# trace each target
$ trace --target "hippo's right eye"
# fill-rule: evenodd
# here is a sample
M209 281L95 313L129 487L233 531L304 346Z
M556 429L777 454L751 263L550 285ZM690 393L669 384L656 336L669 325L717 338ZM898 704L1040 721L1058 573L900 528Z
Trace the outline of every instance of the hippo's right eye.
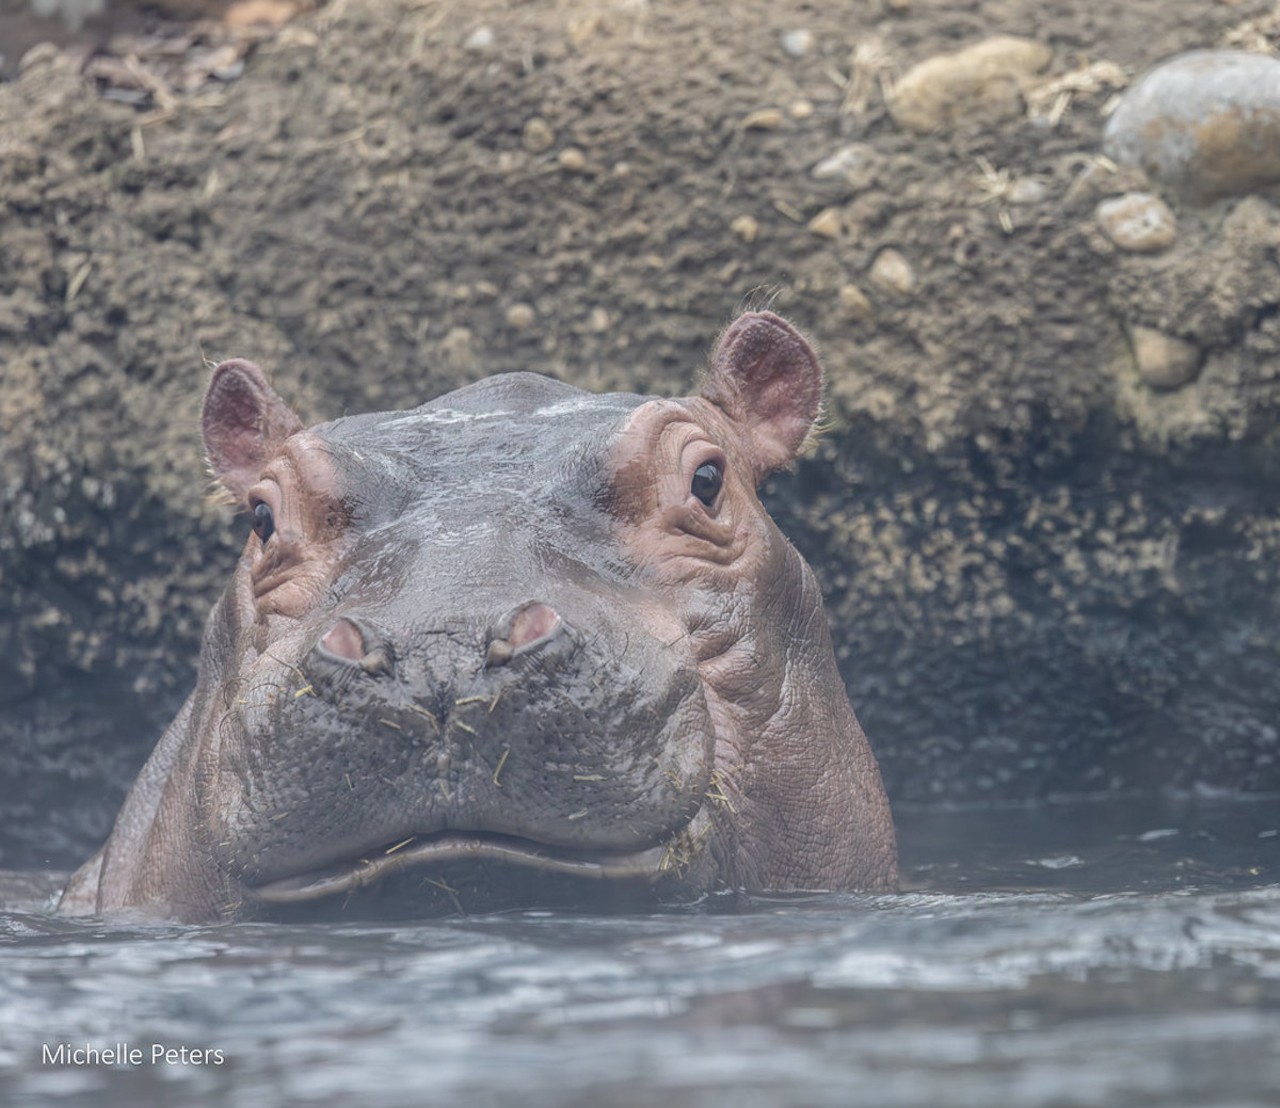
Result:
M275 529L273 511L267 503L260 501L252 509L253 522L252 529L264 545L269 540Z

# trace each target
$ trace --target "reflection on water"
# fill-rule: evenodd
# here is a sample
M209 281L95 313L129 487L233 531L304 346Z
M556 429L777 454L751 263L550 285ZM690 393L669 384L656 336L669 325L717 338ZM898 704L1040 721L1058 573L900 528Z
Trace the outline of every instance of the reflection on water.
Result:
M604 916L534 912L385 926L363 924L116 927L58 920L37 909L0 914L0 1105L454 1104L585 1105L1271 1105L1280 1081L1280 802L1200 799L1161 804L1058 805L993 812L899 811L906 891L896 896L727 897L661 915ZM142 1064L42 1064L42 1050L59 1045L143 1051ZM151 1065L154 1047L179 1053Z

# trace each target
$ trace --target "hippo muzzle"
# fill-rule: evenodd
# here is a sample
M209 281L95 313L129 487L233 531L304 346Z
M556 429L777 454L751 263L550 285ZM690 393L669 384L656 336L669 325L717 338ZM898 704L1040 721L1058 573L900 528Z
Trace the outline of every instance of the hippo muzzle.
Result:
M209 620L196 690L144 769L104 850L77 874L63 899L65 911L137 910L188 919L277 914L371 903L413 913L527 904L598 902L600 889L661 899L694 897L715 888L886 888L894 881L893 835L879 775L837 677L813 576L758 503L756 483L800 450L816 417L822 376L807 342L775 315L744 315L719 342L702 395L683 400L588 394L532 373L489 378L412 411L353 416L306 430L250 362L226 362L214 373L205 404L205 442L218 479L251 516L253 530L230 586Z

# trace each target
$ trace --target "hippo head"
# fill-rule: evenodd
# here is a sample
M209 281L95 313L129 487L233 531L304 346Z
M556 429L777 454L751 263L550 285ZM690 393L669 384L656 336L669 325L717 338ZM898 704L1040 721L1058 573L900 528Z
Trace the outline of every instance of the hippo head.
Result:
M589 393L532 373L493 376L410 411L359 415L306 429L250 362L228 361L215 370L204 404L204 438L215 477L250 517L253 533L206 630L198 686L138 780L105 850L79 873L65 901L91 911L126 906L189 920L377 904L377 910L425 912L633 897L687 898L717 887L883 889L896 879L892 828L878 772L837 675L813 574L762 508L755 488L766 474L792 460L808 440L821 403L822 370L804 337L770 312L739 317L716 345L699 396L675 400Z

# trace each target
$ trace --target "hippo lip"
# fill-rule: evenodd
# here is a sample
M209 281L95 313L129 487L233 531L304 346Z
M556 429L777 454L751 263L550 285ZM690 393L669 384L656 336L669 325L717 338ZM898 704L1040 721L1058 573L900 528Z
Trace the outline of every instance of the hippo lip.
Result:
M449 832L423 836L411 836L402 842L379 848L358 858L271 881L248 890L255 900L272 904L299 903L357 890L399 871L421 866L460 861L509 863L546 872L597 880L653 879L663 870L667 849L664 845L631 852L565 848L513 836L482 832Z

